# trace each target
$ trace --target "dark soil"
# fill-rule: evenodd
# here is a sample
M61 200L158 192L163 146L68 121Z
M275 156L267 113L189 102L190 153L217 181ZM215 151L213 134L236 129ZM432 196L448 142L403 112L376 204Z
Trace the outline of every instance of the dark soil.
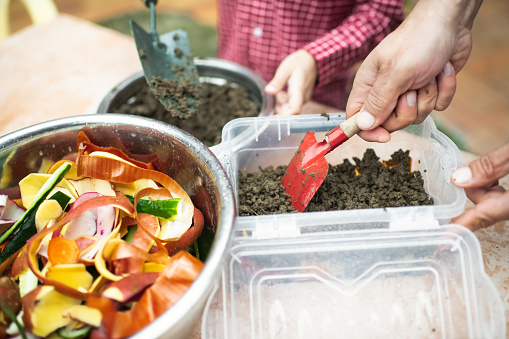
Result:
M202 87L195 74L196 81L180 76L174 71L178 80L174 80L154 78L150 81L150 85L154 94L157 99L162 98L166 98L170 104L165 107L172 117L180 119L188 119L192 117L193 113L198 110L201 103L200 97L201 95Z
M177 117L173 117L171 112L165 109L150 89L148 85L143 87L132 97L125 103L120 106L113 109L114 112L148 117L171 124L191 134L208 146L212 146L220 143L222 130L223 126L229 121L237 118L258 116L259 112L257 105L250 99L247 91L244 87L229 83L220 86L204 82L201 84L200 103L193 115L188 119L184 120Z
M306 208L304 212L394 207L428 205L433 205L433 200L424 190L422 175L419 171L411 171L411 159L408 151L399 150L392 155L390 160L382 162L372 149L367 149L362 159L354 158L354 165L346 158L342 164L330 166L327 177ZM254 173L239 171L239 212L240 216L290 213L297 212L290 204L287 193L281 183L281 179L286 170L286 166L279 166L275 168L271 166Z

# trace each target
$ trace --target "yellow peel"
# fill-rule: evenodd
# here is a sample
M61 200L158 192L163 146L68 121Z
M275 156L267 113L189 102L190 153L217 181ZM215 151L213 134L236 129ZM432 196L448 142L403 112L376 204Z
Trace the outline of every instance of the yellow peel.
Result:
M118 233L120 228L117 226L107 238L104 244L98 251L94 258L95 267L100 274L105 278L109 280L116 281L122 279L122 276L115 275L108 270L106 266L106 263L104 259L104 250L108 243L116 237Z
M149 179L140 179L136 181L135 180L136 188L136 193L140 191L145 188L153 188L157 189L158 187L156 183L153 180Z
M89 293L98 292L101 290L107 281L102 275L99 275L94 281L88 290Z
M46 200L42 202L36 212L35 219L35 224L38 232L45 228L46 226L51 220L59 218L62 215L63 211L60 205L56 200L50 199L51 200Z
M118 301L123 300L124 296L121 290L120 289L112 287L108 288L102 293L102 296L113 300L117 300Z
M142 272L158 272L158 273L163 271L166 265L162 264L155 263L151 262L145 262L143 266Z
M86 290L90 287L93 281L93 277L86 269L85 264L63 264L49 267L46 276L48 278L62 283L75 289L82 288Z
M64 313L71 307L81 303L80 300L69 297L58 292L51 286L44 286L41 291L37 296L38 303L37 303L33 312L31 315L31 321L33 325L33 329L32 331L36 336L45 337L55 330L68 324L73 320L70 318L64 317Z
M106 158L109 158L121 161L131 165L135 165L130 162L118 156L108 152L100 151L95 151L93 152L88 155L93 156L94 156Z
M64 313L64 317L68 317L72 319L91 326L95 327L99 327L101 323L102 319L102 313L97 309L89 307L85 305L75 305L71 307Z
M122 193L127 196L127 195L131 196L135 196L136 192L136 184L134 183L113 183L114 190Z
M80 179L77 174L77 170L76 165L73 161L67 160L60 160L62 161L58 161L52 165L46 173L51 174L55 172L62 163L68 162L72 164L72 166L64 177L65 179L69 179L76 180Z
M47 173L48 171L54 163L54 161L50 159L46 158L43 158L41 162L41 164L39 168L38 173Z
M8 164L15 154L17 149L15 149L9 154L4 163L2 167L2 175L0 179L0 188L7 188L10 183L12 179L12 169Z

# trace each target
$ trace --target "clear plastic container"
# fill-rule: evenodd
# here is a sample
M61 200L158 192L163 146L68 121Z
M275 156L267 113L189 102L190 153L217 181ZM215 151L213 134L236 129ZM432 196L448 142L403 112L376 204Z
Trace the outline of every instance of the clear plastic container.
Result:
M386 144L368 143L355 136L326 157L330 164L336 164L354 156L361 157L366 148L372 148L383 161L399 149L410 150L413 169L421 171L427 192L435 199L435 206L425 206L236 217L234 244L222 273L222 279L209 299L202 322L202 339L221 338L504 338L506 329L502 302L495 288L484 271L480 246L474 234L461 226L447 224L463 211L466 198L464 192L452 185L449 178L452 171L461 165L461 155L454 143L437 130L429 117L424 123L392 134L392 141ZM316 132L317 140L344 120L344 114L330 114L328 118L320 116L305 116L239 119L228 123L223 130L223 141L214 151L226 169L237 193L237 174L240 169L256 172L260 166L288 164L304 135L310 129ZM247 130L255 131L239 143L235 137Z

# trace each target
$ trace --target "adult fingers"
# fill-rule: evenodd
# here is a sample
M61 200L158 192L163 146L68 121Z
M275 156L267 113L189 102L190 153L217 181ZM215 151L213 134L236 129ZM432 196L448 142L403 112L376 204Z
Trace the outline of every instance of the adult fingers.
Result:
M397 101L401 93L404 93L405 91L394 90L396 86L392 86L392 84L384 78L379 78L374 84L359 114L360 114L357 121L359 128L363 130L369 130L381 124L389 117L396 106Z
M454 184L459 187L487 187L492 186L493 182L501 178L509 173L509 143L506 143L505 145L473 161L466 166L457 170L452 174L451 179Z
M375 142L384 143L390 141L391 137L390 133L384 128L380 126L370 130L361 131L357 134L366 141L371 142Z
M435 108L438 94L438 90L437 85L436 78L433 78L429 84L422 88L417 91L417 116L413 123L413 124L417 124L422 123L431 112Z
M505 192L505 193L483 200L472 208L454 220L454 223L462 225L473 231L482 228L487 227L499 221L505 220L509 220L509 209L506 207L509 206L509 192Z
M371 91L375 82L379 75L379 64L382 62L377 60L376 49L364 60L356 73L351 91L349 95L346 110L346 116L348 118L355 114L359 113Z
M474 188L465 188L465 192L467 196L474 204L478 204L481 201L485 199L491 198L505 192L505 190L502 186L498 185L498 181L491 186L487 188L486 187Z
M436 102L435 109L438 111L442 111L446 109L450 104L452 100L455 93L456 87L456 75L453 67L451 63L447 62L443 70L439 73L438 78L438 96Z
M385 128L388 132L392 133L394 131L399 130L408 126L413 123L416 119L417 115L417 92L412 90L408 91L399 97L394 111L381 126Z

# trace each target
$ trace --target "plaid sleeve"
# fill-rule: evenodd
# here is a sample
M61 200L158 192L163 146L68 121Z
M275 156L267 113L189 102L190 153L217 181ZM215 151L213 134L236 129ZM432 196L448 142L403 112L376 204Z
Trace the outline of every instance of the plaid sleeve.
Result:
M341 23L341 25L315 40L301 47L314 56L318 67L318 79L317 88L325 85L336 79L339 74L351 67L357 62L364 59L369 53L378 43L401 23L403 19L403 0L371 0L356 6L350 16Z

